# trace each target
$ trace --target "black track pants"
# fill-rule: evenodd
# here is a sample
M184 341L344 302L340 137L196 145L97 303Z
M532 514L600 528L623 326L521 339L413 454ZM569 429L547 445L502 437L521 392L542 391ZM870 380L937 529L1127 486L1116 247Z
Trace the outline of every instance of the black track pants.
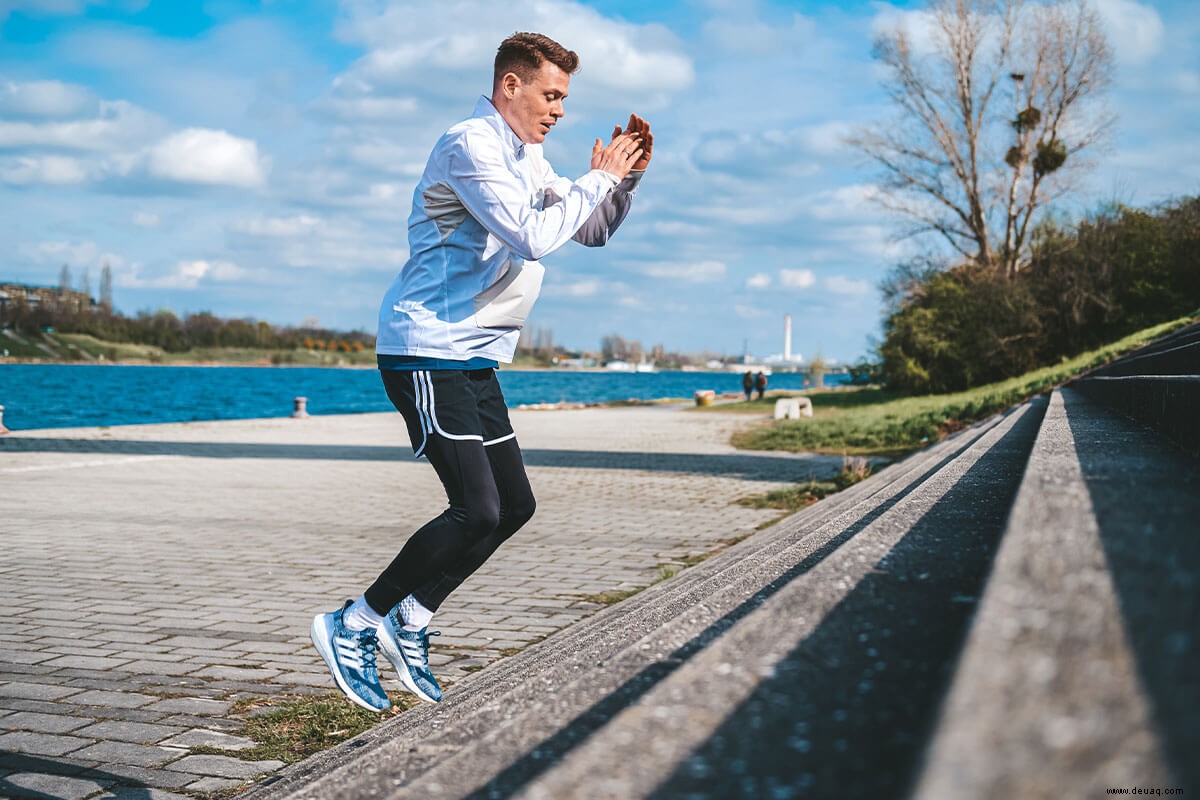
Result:
M411 593L428 609L437 610L446 597L481 566L499 546L531 518L536 505L515 438L484 446L480 440L450 439L434 434L426 442L424 453L442 481L450 507L413 534L395 558L365 593L366 601L377 613L385 614Z

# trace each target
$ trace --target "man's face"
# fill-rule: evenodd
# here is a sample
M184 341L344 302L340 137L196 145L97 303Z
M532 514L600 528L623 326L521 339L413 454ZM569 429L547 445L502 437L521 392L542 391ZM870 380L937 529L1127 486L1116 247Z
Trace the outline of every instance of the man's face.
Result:
M538 144L543 142L550 129L564 114L563 102L567 95L571 75L546 60L528 81L513 80L514 76L506 76L505 91L511 93L510 112L505 119L524 143Z

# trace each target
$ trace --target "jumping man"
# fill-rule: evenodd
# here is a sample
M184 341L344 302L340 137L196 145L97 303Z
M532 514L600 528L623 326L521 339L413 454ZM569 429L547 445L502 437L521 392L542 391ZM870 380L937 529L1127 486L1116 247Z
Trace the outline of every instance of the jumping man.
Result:
M495 370L512 359L521 329L540 291L543 269L537 261L572 239L588 246L603 246L629 213L636 188L651 158L653 139L648 123L634 114L624 129L617 125L607 146L596 138L589 171L574 181L558 176L543 156L541 144L563 114L571 76L578 67L578 55L541 34L517 33L502 42L496 55L492 96L479 98L472 117L451 127L436 143L414 195L409 225L410 257L383 298L377 340L378 363L387 395L405 419L415 455L427 458L445 487L449 508L412 534L397 556L359 598L313 620L311 636L340 689L355 703L375 711L390 707L376 668L377 646L397 670L405 687L425 701L438 702L443 694L428 666L428 624L447 596L482 565L499 546L533 516L535 503Z

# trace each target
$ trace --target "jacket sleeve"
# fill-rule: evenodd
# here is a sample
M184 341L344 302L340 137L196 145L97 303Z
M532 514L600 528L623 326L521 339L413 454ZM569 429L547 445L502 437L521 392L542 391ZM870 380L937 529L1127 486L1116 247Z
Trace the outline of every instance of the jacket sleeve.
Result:
M483 137L465 136L449 144L447 178L449 185L475 219L523 260L538 260L569 241L585 223L614 187L617 179L602 170L592 170L563 188L564 194L557 203L539 210L532 206L530 192L522 178L509 170L497 145Z
M637 170L629 173L604 199L571 238L585 246L596 247L605 245L630 212L637 187L645 170ZM551 172L552 179L545 190L544 206L548 207L561 201L560 191L565 192L570 185L569 181L559 178Z

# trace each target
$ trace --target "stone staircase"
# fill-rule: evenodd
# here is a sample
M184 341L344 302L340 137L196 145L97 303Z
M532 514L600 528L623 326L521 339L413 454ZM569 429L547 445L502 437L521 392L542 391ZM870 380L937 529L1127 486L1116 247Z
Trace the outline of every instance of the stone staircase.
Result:
M1051 393L971 427L615 606L457 683L441 704L412 710L291 768L245 796L256 798L492 798L1095 797L1117 788L1200 789L1200 464L1194 456L1198 325ZM1157 430L1114 413L1093 398L1122 406L1129 394L1164 399L1165 411L1134 415Z

